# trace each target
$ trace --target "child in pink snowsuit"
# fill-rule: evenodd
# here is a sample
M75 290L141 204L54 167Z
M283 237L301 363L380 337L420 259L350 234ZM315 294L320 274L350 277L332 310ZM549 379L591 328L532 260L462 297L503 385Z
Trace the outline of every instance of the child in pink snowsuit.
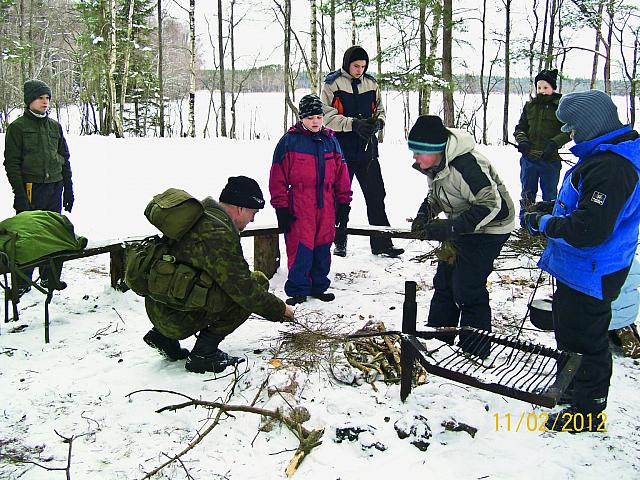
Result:
M329 302L335 298L334 294L326 292L330 284L328 277L331 260L330 248L334 239L336 222L348 216L352 194L347 167L339 145L332 130L323 127L323 105L318 95L310 94L301 99L299 107L300 121L290 128L280 140L274 152L269 183L272 205L276 210L279 228L284 232L288 261L288 278L285 284L285 293L290 297L286 302L291 305L304 302L310 296Z

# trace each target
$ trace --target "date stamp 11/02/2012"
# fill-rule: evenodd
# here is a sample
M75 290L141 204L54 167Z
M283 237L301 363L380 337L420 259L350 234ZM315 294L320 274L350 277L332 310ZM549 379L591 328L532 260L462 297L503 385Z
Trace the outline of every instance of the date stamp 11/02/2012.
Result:
M530 432L565 431L577 432L579 431L606 432L606 424L607 416L605 412L584 414L577 412L566 412L555 417L553 426L548 426L549 417L549 413L545 412L523 412L518 415L507 413L502 414L496 413L493 414L495 431L517 432L526 431Z

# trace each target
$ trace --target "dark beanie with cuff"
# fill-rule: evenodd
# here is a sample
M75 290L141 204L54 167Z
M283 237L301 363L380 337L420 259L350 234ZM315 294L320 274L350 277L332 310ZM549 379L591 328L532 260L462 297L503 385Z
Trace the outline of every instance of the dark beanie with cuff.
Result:
M556 116L560 122L564 123L560 130L567 133L574 131L573 139L576 144L587 141L624 127L618 116L617 108L608 94L599 90L586 90L588 91L575 92L563 95L560 101L556 112Z
M356 46L349 47L345 52L343 59L342 69L349 74L349 67L351 63L360 60L365 60L366 62L364 72L366 72L369 65L369 57L366 51L360 46L354 45Z
M33 79L25 82L23 87L24 97L24 103L28 106L35 100L46 93L52 100L52 92L49 86L45 82L38 80Z
M420 154L427 154L440 153L445 150L448 138L448 131L444 126L440 117L433 115L424 115L418 117L414 125L411 129L408 136L408 141L409 149L415 153Z
M552 70L543 70L535 76L534 83L537 85L538 80L543 80L550 84L554 91L557 89L557 80L558 72L557 68Z
M319 96L315 94L308 94L301 98L299 105L299 115L300 119L316 115L324 115L323 106L322 102Z
M229 177L228 181L221 193L219 199L221 203L247 208L257 209L261 209L265 206L265 201L261 190L257 182L251 178L244 176L237 176L235 177Z

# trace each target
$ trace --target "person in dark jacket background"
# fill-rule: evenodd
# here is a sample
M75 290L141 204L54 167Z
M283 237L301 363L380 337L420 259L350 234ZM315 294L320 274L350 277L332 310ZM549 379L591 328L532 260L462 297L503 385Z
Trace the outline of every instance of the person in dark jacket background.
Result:
M560 101L556 115L564 123L563 130L570 133L576 145L570 150L579 160L565 175L557 200L536 204L536 212L525 213L525 223L530 233L547 236L547 244L538 265L557 279L557 286L553 300L554 329L558 348L582 354L582 361L570 387L571 405L561 411L550 414L547 428L559 431L590 431L602 429L612 370L612 361L608 340L612 301L618 297L630 269L637 247L640 218L640 135L628 125L623 126L618 117L616 106L604 91L591 90L566 94ZM583 422L573 421L578 416L583 416Z
M359 183L365 199L369 224L379 226L389 226L384 200L386 195L378 157L378 140L374 134L383 129L386 117L378 85L374 77L366 72L369 62L368 53L360 46L351 46L344 54L342 68L327 75L321 93L321 99L325 107L325 125L335 132L346 160L351 183L355 175ZM404 253L403 249L394 247L390 238L370 237L371 253L385 256L396 257ZM347 241L346 230L348 217L337 224L334 255L346 256Z
M515 129L514 134L518 150L522 155L520 162L521 197L520 204L520 222L523 227L523 218L526 207L535 203L539 184L542 192L542 201L555 201L561 168L561 159L558 153L558 149L567 143L570 139L568 134L561 131L562 124L557 118L555 114L562 95L556 92L558 70L542 70L535 78L536 96L525 104L519 121Z
M24 83L23 91L26 108L24 114L8 126L5 139L4 164L7 176L14 195L14 208L17 213L32 210L42 210L61 213L63 206L65 211L71 212L74 200L69 150L60 124L49 116L49 103L52 97L51 89L46 83L39 80L30 80ZM45 286L48 275L45 268L40 268L41 278ZM18 286L22 293L28 290L28 286ZM62 283L55 288L65 287ZM30 277L32 272L24 271Z

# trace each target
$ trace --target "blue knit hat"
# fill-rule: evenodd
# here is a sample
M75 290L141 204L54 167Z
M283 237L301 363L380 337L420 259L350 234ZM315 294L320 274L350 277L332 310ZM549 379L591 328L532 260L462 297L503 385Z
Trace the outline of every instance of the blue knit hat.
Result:
M567 133L574 131L574 143L581 143L603 135L616 130L623 126L618 117L617 108L608 94L599 90L586 90L588 91L575 92L563 95L559 103L555 116L564 124L560 129Z
M408 136L408 145L410 150L418 154L427 154L440 153L445 150L448 138L448 131L444 126L440 117L433 115L424 115L418 117L415 124L411 129Z

